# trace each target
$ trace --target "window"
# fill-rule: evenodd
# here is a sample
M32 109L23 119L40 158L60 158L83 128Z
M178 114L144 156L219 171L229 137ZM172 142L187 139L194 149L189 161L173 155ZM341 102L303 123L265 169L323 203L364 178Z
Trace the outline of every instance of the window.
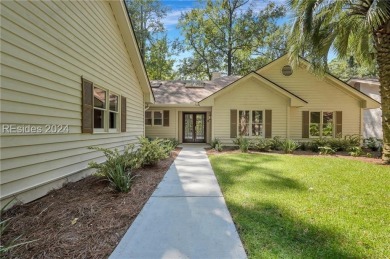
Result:
M310 137L332 137L334 132L334 123L333 119L334 117L334 113L332 112L310 112L310 122L309 127Z
M262 136L263 134L263 112L261 111L252 111L252 136Z
M169 110L160 111L153 111L147 110L149 111L145 111L145 125L150 126L160 126L169 127Z
M249 116L249 111L239 111L239 117L238 121L239 133L240 136L249 136L249 121L250 123Z
M114 94L110 94L109 101L109 129L117 129L118 125L118 116L119 110L118 108L119 96Z
M246 110L242 110L238 112L238 132L240 136L258 136L262 137L264 132L263 128L264 122L264 120L263 111L257 110L250 111Z
M162 124L162 120L163 116L161 111L154 111L153 125L157 126L161 126Z
M94 128L97 129L104 129L105 120L106 100L106 91L101 89L97 87L94 87Z
M101 132L110 131L117 132L119 125L119 95L114 94L102 89L98 87L93 87L93 94L94 95L93 104L94 109L93 116L93 122L94 128L96 132Z
M152 112L150 111L146 111L145 114L145 125L152 125Z

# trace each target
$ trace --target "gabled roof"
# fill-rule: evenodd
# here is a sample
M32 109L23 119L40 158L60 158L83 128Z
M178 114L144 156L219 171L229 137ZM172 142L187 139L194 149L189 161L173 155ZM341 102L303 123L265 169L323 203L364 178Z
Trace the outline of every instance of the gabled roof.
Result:
M153 80L151 81L152 89L154 93L156 104L196 104L201 100L226 86L240 78L240 76L225 76L209 81L196 81L196 82L185 80L175 80L169 81Z
M125 5L124 1L115 0L111 0L109 3L113 12L123 39L124 43L135 70L138 79L144 94L144 101L150 103L154 103L154 98L153 94L145 68L136 39L132 24Z
M325 72L325 76L324 77L335 85L339 87L343 90L349 93L353 96L360 100L364 102L363 108L378 108L380 107L380 103L373 99L369 96L362 92L356 89L350 85L328 72ZM261 73L262 70L264 70L273 65L280 60L287 57L288 54L286 54L276 59L257 70L258 73ZM299 57L299 62L305 66L309 67L311 64L309 61L302 57Z
M238 85L242 82L251 78L254 78L260 82L261 82L266 86L267 86L273 90L289 98L290 100L290 105L296 107L304 106L308 102L284 88L277 84L271 81L258 73L254 71L251 72L245 76L233 82L232 83L208 96L200 101L199 100L199 104L203 104L207 105L210 102L215 98L221 95L222 95L231 89L232 89Z

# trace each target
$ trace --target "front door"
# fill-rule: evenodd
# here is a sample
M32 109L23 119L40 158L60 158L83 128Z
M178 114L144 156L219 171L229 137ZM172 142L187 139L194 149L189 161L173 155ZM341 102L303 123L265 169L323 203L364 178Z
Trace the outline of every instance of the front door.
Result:
M186 143L205 143L206 141L206 113L183 113L183 142Z

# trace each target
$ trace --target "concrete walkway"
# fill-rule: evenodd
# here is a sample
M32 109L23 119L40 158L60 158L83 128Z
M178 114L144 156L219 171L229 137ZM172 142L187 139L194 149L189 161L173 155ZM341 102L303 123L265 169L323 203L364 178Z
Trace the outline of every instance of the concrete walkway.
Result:
M111 259L134 258L146 259L153 258L165 258L169 259L182 258L216 259L239 258L247 258L236 230L205 151L201 145L184 145L182 150L157 188L110 257Z

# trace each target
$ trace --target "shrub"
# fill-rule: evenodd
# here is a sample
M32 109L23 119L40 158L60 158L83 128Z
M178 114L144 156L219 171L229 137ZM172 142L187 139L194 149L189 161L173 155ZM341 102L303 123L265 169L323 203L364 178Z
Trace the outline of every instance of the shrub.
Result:
M267 152L271 150L271 140L270 140L263 138L255 138L257 139L253 139L250 143L250 149L252 149L258 151L262 151Z
M361 137L362 136L354 134L356 135L346 135L344 138L347 143L350 146L348 147L353 147L360 146L361 138Z
M319 138L317 139L313 139L315 140L311 141L309 145L312 152L319 152L319 147L329 146L328 140L324 138Z
M161 144L162 149L163 149L168 156L170 156L172 151L179 145L179 142L175 139L162 139ZM151 140L149 139L148 139L149 141Z
M169 148L167 148L165 144L164 145L165 140L157 138L153 140L149 140L149 139L144 137L140 137L139 140L139 144L140 144L139 148L137 152L139 157L140 157L142 162L142 166L150 165L154 165L159 161L168 157L170 151L168 152Z
M143 163L142 159L137 152L134 151L134 145L128 145L124 150L122 154L116 149L113 150L105 148L95 147L89 147L87 148L103 152L107 160L103 163L99 164L95 162L91 162L88 164L90 168L96 168L98 176L107 178L107 179L113 187L115 189L121 192L128 192L131 187L131 181L134 177L131 177L131 169L135 169L140 167Z
M310 142L298 142L299 144L299 149L303 151L305 151L310 148Z
M282 141L282 147L283 151L287 154L292 154L299 146L299 144L298 143L294 141L289 139L284 139L286 140Z
M219 152L221 152L223 150L223 146L221 141L219 139L215 138L212 142L211 140L211 147L215 150Z
M319 151L319 154L322 155L328 155L335 154L336 151L330 147L329 146L326 146L322 147L318 147Z
M370 138L364 139L364 146L368 148L372 151L377 151L381 149L382 145L382 140L371 137Z
M364 154L363 151L360 146L353 146L355 147L350 147L349 150L348 149L350 155L356 157L360 156Z
M112 186L114 187L114 189L120 192L126 192L130 191L132 182L133 178L134 180L134 175L132 178L130 170L123 169L125 168L119 164L116 164L115 168L108 168L107 174L107 178Z
M282 137L276 136L271 140L270 139L271 146L269 147L273 150L282 150L283 146L282 147L283 143L283 142L281 138Z
M241 152L245 153L248 152L250 144L250 142L247 138L243 138L241 135L240 137L233 141L235 145L238 145Z

